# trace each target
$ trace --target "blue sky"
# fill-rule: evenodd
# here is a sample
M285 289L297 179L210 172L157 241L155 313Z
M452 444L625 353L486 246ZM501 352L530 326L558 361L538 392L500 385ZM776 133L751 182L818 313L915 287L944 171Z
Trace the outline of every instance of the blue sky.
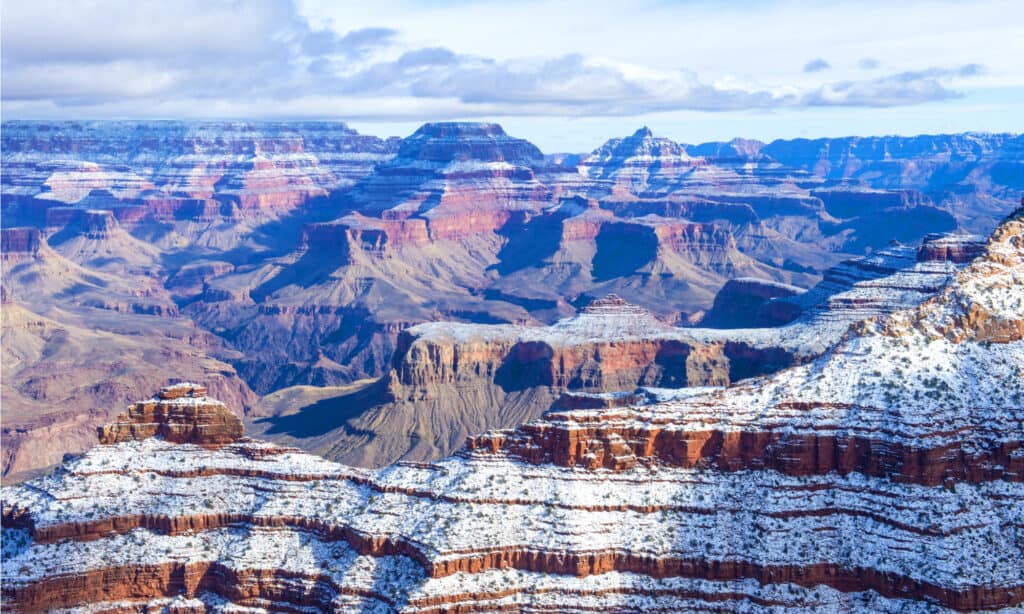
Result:
M365 133L404 136L423 122L448 119L500 121L511 134L530 139L547 151L585 151L643 125L678 141L696 142L740 136L768 140L772 138L977 131L1020 131L1024 112L1024 9L1017 0L898 2L827 0L816 2L601 2L594 0L495 2L377 0L357 3L326 0L180 0L172 3L131 0L14 0L2 3L2 114L4 118L341 118Z

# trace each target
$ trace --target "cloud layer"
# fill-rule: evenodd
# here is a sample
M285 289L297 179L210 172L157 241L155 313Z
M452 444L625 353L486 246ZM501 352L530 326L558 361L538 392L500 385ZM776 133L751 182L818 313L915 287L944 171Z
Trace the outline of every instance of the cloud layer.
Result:
M583 117L630 116L677 110L718 111L763 110L820 107L897 107L958 97L958 86L983 72L977 63L934 66L886 74L879 70L860 78L826 79L836 71L823 58L814 59L788 78L774 78L769 82L729 75L699 75L683 66L642 64L577 52L538 57L524 44L522 57L498 58L437 45L404 41L402 30L387 23L347 29L312 23L290 1L184 0L175 2L121 1L65 3L37 0L3 4L2 92L6 115L32 116L34 111L47 114L161 116L337 116L378 119L410 119L434 117L522 115ZM879 60L860 60L861 70L879 68Z

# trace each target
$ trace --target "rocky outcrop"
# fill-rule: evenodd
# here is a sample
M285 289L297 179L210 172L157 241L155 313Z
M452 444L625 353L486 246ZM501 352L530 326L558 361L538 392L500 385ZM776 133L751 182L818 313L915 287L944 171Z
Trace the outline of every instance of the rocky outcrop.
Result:
M72 265L46 246L41 258L5 269L4 298L0 363L2 367L3 426L0 436L2 451L0 470L7 484L59 463L65 453L79 453L95 443L96 428L114 418L116 411L166 380L169 369L184 377L204 380L214 394L240 409L253 406L258 399L228 363L213 357L224 352L223 343L213 335L181 323L178 318L126 309L118 312L104 307L116 330L81 324L74 308L63 302L60 309L46 308L46 301L26 292L26 286L17 282L20 275L34 275L37 281L51 285L55 294L72 287L80 299L94 305L91 292L108 304L118 303L147 305L149 299L124 295L124 281L108 275L92 273L79 276ZM101 310L97 307L80 307L88 314ZM93 316L95 322L105 322L105 318ZM142 293L146 288L136 288L132 291Z
M1018 212L1003 222L986 245L983 254L956 275L940 294L913 308L857 323L844 341L810 365L785 371L774 383L754 382L720 393L691 395L656 409L632 408L600 412L566 411L549 413L542 421L469 440L470 449L511 454L531 463L627 470L645 458L670 466L696 467L709 465L729 471L767 468L792 475L857 473L936 486L948 480L1024 482L1024 438L1011 425L1020 419L1024 392L1018 380L1024 366L1020 343L1024 336L1024 300L1018 282L1024 263L1024 215ZM840 381L846 371L856 381L854 390L843 390ZM974 362L975 344L997 345ZM961 401L973 408L967 417L956 413ZM880 362L868 373L869 356L878 356ZM939 364L922 368L938 350ZM918 378L908 377L904 369L923 372Z
M986 242L982 237L975 235L966 235L962 234L946 235L927 235L918 249L917 255L918 261L947 261L962 264L968 263L985 253Z
M307 225L303 232L303 244L308 249L335 252L331 255L337 259L339 252L343 259L340 264L349 264L354 263L352 250L360 251L371 257L391 257L395 248L406 246L424 246L430 242L426 221L422 219L386 219L370 218L357 213L353 213L337 221Z
M1019 196L1012 188L1020 166L1020 138L1003 135L881 139L878 148L840 139L795 148L741 141L685 146L643 130L583 155L548 156L493 124L443 123L426 125L403 141L361 135L337 122L4 122L3 135L2 217L6 232L15 225L39 229L39 249L5 251L4 298L47 320L45 337L19 330L4 376L16 384L19 415L50 414L54 403L84 418L51 435L68 451L79 450L95 426L154 382L166 382L158 366L211 383L214 373L238 399L295 385L340 386L388 375L402 329L433 321L542 326L572 317L593 298L614 292L670 323L693 323L729 279L746 276L809 288L819 280L836 263L868 251L885 255L892 237L911 244L922 234L954 224L985 233ZM785 330L802 343L780 348L776 333L727 338L701 332L700 345L724 347L730 381L780 368L824 350L799 327ZM461 436L432 444L424 459L450 449L468 432L525 419L558 395L547 386L508 391L498 385L477 396L460 392L455 407L480 416L453 430ZM900 286L917 288L917 281L894 280L875 294L839 295L821 311L833 342L853 318L884 312ZM602 386L647 374L580 366L592 359L579 355L549 381L572 380L574 370L591 371ZM822 304L814 291L807 296L767 299L766 309L805 315ZM484 415L511 392L521 407L495 423ZM820 165L840 149L856 154L841 166ZM921 253L923 266L969 256ZM451 427L439 406L431 430ZM59 453L41 450L22 456L59 460ZM109 348L96 346L88 331L99 331ZM914 289L900 305L922 298ZM647 360L639 353L621 361Z
M543 386L559 390L572 389L597 392L631 389L639 385L668 387L727 384L727 360L712 348L704 347L687 338L684 332L660 322L648 312L614 295L609 295L586 306L578 316L546 328L503 326L492 327L438 323L416 326L402 334L394 362L393 385L408 390L411 397L420 397L438 391L440 386L494 384L510 389Z
M589 155L580 160L579 165L581 172L598 181L612 194L625 194L646 195L666 192L704 162L699 158L691 158L683 146L666 138L655 137L649 128L643 127L629 137L611 139Z
M824 283L803 294L765 299L760 308L763 313L784 314L793 322L782 326L740 329L676 328L615 296L594 301L577 315L548 327L451 323L422 323L399 333L389 371L380 381L357 392L344 391L280 414L260 417L251 427L261 436L314 451L339 461L364 466L382 466L399 459L434 460L454 451L466 437L491 428L508 428L541 415L566 392L601 393L632 391L640 387L674 388L724 385L807 362L830 349L854 322L915 306L951 279L961 264L942 260L917 261L915 248L899 246L830 270ZM756 445L771 445L770 437Z
M436 241L451 241L475 234L498 231L508 220L510 210L539 210L550 198L549 189L536 180L535 171L545 165L543 154L529 142L508 136L498 124L456 123L426 124L400 144L396 156L354 187L348 196L350 206L368 214L383 218L404 219L413 216L425 221L430 238Z
M221 445L238 440L243 434L243 427L240 419L229 411L225 405L206 396L206 387L197 384L179 383L161 388L157 397L134 404L113 423L98 428L99 441L103 444L111 444L124 441L138 440L156 436L177 443L192 443L200 445Z

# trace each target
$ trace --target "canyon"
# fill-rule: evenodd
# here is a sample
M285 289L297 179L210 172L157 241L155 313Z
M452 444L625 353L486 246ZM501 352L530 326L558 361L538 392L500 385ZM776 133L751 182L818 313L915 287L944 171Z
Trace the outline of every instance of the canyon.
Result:
M784 294L766 300L780 289L777 283L746 279L732 280L723 287L715 304L759 305L761 312L775 314L770 327L740 328L673 327L614 294L591 302L575 316L548 326L438 322L415 325L400 333L390 371L377 380L334 392L327 390L309 402L257 408L246 417L252 433L321 454L334 460L362 466L383 466L399 460L429 461L457 451L467 437L489 429L511 427L537 417L557 403L609 403L620 393L633 393L638 387L672 389L723 385L808 362L830 349L855 322L917 305L934 294L984 248L985 242L975 235L930 236L918 247L892 246L867 257L850 260L824 272L823 281L806 292L786 285Z
M92 445L94 429L153 388L181 380L203 382L257 433L353 463L378 466L402 457L431 461L454 451L466 436L535 418L564 392L596 393L645 385L723 384L805 361L825 351L824 343L792 350L774 344L780 333L748 332L843 310L868 314L888 298L842 296L853 281L841 279L846 261L866 255L891 274L914 265L913 252L930 233L960 233L924 242L931 262L964 265L978 241L956 238L965 233L987 234L1016 203L1024 183L1021 136L979 134L684 144L641 130L580 155L548 155L493 123L429 123L404 139L365 136L338 122L4 122L2 135L3 313L4 479L24 479ZM683 341L639 357L573 349L574 366L544 374L547 348L525 342L514 351L527 359L535 349L541 361L505 362L502 348L480 348L479 378L459 369L451 381L418 381L432 365L413 366L412 358L450 325L470 331L558 328L610 293L644 310ZM749 299L759 312L743 321L713 304L718 295L734 306ZM915 289L894 301L892 309L926 296ZM828 339L836 339L850 319L836 316ZM525 377L515 391L501 384L514 378ZM325 423L311 431L306 424L315 414ZM951 268L924 285L936 289Z
M376 470L343 465L286 445L246 437L235 408L210 399L204 386L186 382L169 385L96 432L101 442L42 477L0 490L4 564L3 606L16 611L338 611L750 611L1017 611L1024 603L1024 211L1023 207L1007 216L985 241L934 237L917 249L899 246L835 268L814 290L764 300L795 301L804 309L787 325L761 329L675 329L618 296L597 301L566 322L516 334L571 337L581 326L621 338L628 347L633 332L656 325L655 335L691 335L696 347L719 335L746 335L749 342L782 330L790 348L810 351L805 360L774 372L708 386L647 386L633 394L572 393L548 413L518 426L473 435L456 454L429 462L398 462ZM409 335L453 334L464 328L504 335L504 328L442 323L421 325ZM613 359L591 372L594 387L621 385L619 365ZM428 373L457 378L454 362ZM651 370L652 385L669 374Z

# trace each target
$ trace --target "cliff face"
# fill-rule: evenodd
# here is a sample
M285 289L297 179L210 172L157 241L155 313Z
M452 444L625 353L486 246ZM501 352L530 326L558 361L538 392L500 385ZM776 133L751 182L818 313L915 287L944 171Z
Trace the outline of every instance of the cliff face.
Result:
M810 363L729 387L663 392L653 403L559 410L519 428L473 437L461 454L433 464L401 463L376 471L354 469L276 445L243 439L212 448L152 438L98 446L47 477L2 491L5 569L4 606L14 611L39 611L71 606L96 608L201 607L216 603L271 610L376 608L401 611L509 609L573 611L726 610L958 611L1019 608L1024 602L1019 534L1024 523L1024 413L1024 338L1017 331L1024 318L1020 283L1024 270L1024 219L1018 215L999 228L981 257L955 275L939 294L919 306L869 320L851 329L835 347Z
M0 331L0 364L2 371L3 425L0 435L3 480L19 479L60 462L63 454L81 452L95 441L95 428L156 383L166 383L168 371L209 382L212 391L240 409L253 405L257 398L226 360L232 356L219 338L182 318L172 298L153 278L124 276L96 268L82 267L61 253L99 255L89 246L117 244L118 230L105 225L109 219L100 215L100 223L91 227L103 229L110 241L70 235L53 248L37 229L3 229L3 316ZM152 254L142 248L123 252L142 268Z
M395 157L353 188L349 194L350 206L361 211L394 218L417 217L425 221L429 236L435 240L457 240L468 235L497 231L505 224L511 211L540 209L550 198L550 190L535 178L535 171L544 165L543 153L529 142L508 136L497 124L456 123L425 124L408 138L402 140Z
M714 328L750 328L776 326L790 322L799 315L800 309L796 304L782 301L771 301L771 299L792 297L803 292L801 288L754 278L739 278L728 281L717 294L711 308L703 317L700 322L702 326Z
M599 201L585 196L597 185L578 171L554 167L534 146L492 124L443 123L426 125L400 143L395 156L323 208L323 216L338 215L333 220L304 223L298 243L285 257L213 278L189 302L188 315L205 328L223 330L233 346L250 358L236 365L253 387L263 394L291 384L343 383L384 374L401 329L415 323L443 320L495 323L552 322L576 312L565 297L598 296L614 291L669 318L679 315L674 305L704 305L729 276L750 275L789 281L814 279L809 275L787 271L742 254L730 229L713 221L695 222L679 217L606 210ZM342 368L310 370L321 355ZM674 148L652 150L652 166Z
M393 383L410 389L410 396L429 395L441 386L478 384L488 380L508 389L544 386L559 390L574 389L597 392L630 389L640 385L667 387L722 385L728 381L727 362L721 353L688 339L684 332L666 325L641 308L629 304L614 294L590 303L578 316L546 328L530 327L492 327L438 323L417 326L404 333L395 358Z
M613 194L630 195L647 195L667 192L667 188L690 174L705 161L700 158L691 158L684 146L668 139L655 137L645 126L629 137L610 140L589 155L580 160L579 166L582 172L605 185Z

